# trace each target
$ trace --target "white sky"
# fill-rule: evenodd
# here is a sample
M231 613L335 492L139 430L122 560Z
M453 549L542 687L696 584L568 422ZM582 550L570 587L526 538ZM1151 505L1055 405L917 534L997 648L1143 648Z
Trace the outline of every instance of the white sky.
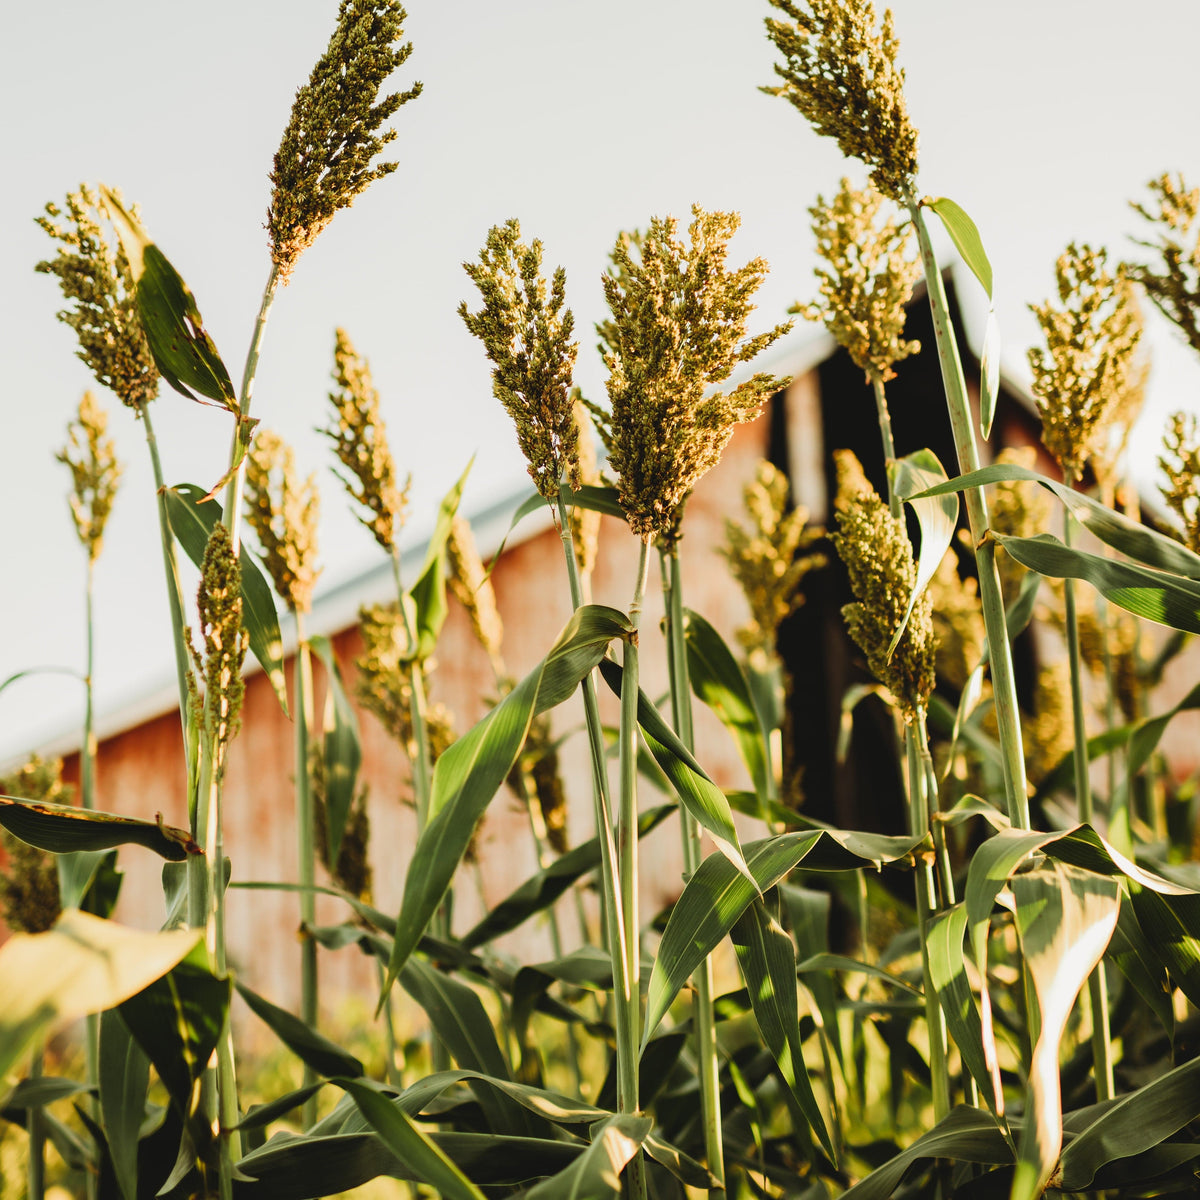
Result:
M812 291L807 207L847 170L833 146L818 139L788 104L759 94L774 61L757 0L612 0L602 7L552 0L409 0L413 54L394 86L424 80L425 94L394 117L398 170L337 219L302 262L271 314L253 412L296 445L302 470L321 469L325 582L334 584L377 562L373 541L349 516L314 427L324 421L335 325L343 324L372 364L399 464L415 474L412 540L421 538L439 496L478 450L466 511L522 486L523 468L507 419L491 396L487 361L455 313L472 291L459 263L475 256L489 226L514 215L545 244L547 265L564 264L581 343L577 380L591 397L604 391L590 327L602 315L599 279L616 232L699 204L742 212L737 257L766 256L773 270L759 300L763 328ZM54 282L32 270L53 248L31 219L83 180L113 183L142 207L144 224L189 284L236 381L269 265L263 229L270 166L294 93L325 46L337 10L334 0L214 0L188 5L157 0L62 0L55 4L5 4L0 15L0 83L9 167L0 197L5 470L0 476L5 586L0 591L0 680L22 668L83 662L83 560L66 509L67 471L52 459L90 375L75 358ZM1192 0L1011 0L1003 6L960 0L894 0L910 112L921 133L921 189L954 197L976 220L992 259L1007 368L1019 377L1036 328L1024 305L1051 293L1054 261L1070 238L1108 245L1120 256L1137 224L1126 203L1165 169L1200 182L1194 50L1200 39L1200 7ZM98 696L102 714L171 678L170 641L147 454L131 415L102 392L126 472L98 569ZM225 470L229 417L164 389L153 412L168 481L212 484ZM51 676L0 693L0 759L12 758L67 727L82 710L79 684ZM1151 338L1156 360L1149 413L1138 446L1147 473L1166 412L1196 403L1197 364L1155 315Z

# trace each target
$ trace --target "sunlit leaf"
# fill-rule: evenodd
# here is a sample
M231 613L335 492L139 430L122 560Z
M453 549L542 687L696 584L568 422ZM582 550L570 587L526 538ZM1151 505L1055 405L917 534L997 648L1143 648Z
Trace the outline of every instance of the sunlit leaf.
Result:
M958 204L946 197L924 199L923 204L938 215L961 257L982 285L989 299L992 299L993 279L992 268L984 249L979 231L971 218Z
M1028 974L1032 978L1040 1011L1040 1033L1031 1055L1017 1165L1013 1181L1012 1200L1033 1200L1040 1196L1058 1160L1062 1145L1062 1104L1059 1066L1060 1044L1077 995L1101 959L1116 926L1119 906L1119 889L1116 881L1057 862L1014 876L1011 885L1015 901L1017 929Z
M994 308L990 308L988 315L981 361L981 394L980 401L981 409L980 430L984 441L989 440L995 414L1000 384L1000 359L1001 345L999 327Z
M239 554L242 582L243 620L249 639L250 649L267 676L285 713L288 711L283 664L283 651L278 619L271 588L253 556L243 544ZM194 565L200 569L212 529L222 518L222 510L217 500L202 502L205 493L195 485L186 483L165 490L164 494L172 532Z
M202 931L192 930L161 934L136 931L76 910L69 910L48 932L36 934L14 933L0 949L0 1080L40 1037L65 1022L116 1005L169 970L198 942Z

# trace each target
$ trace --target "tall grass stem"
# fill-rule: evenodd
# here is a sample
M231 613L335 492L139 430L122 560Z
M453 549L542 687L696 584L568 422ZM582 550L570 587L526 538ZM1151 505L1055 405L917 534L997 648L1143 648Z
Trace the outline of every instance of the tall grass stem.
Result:
M301 1019L309 1029L316 1030L318 1025L318 990L317 943L310 933L315 924L315 856L313 803L309 765L309 742L314 720L313 684L311 651L305 639L303 615L297 608L294 613L297 647L294 670L295 710L293 715L295 739L295 786L300 920L301 924ZM315 1094L305 1101L302 1111L303 1123L306 1129L315 1123L317 1114ZM302 1084L307 1087L316 1081L317 1073L306 1064Z

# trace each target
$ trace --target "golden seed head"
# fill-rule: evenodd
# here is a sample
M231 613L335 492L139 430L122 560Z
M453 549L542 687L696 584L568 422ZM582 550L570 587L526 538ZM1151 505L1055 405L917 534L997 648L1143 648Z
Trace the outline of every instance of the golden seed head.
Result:
M790 381L759 373L730 391L705 394L707 387L726 380L738 364L750 361L791 327L790 321L752 338L745 335L754 295L767 273L766 261L758 257L737 271L727 270L728 243L741 221L737 214L709 213L694 205L688 244L676 237L676 219L653 219L646 234L621 234L612 253L612 269L602 278L611 318L597 326L608 376L608 411L589 405L608 451L610 465L617 477L620 502L633 532L645 540L675 527L684 500L697 481L717 463L737 424L756 418L769 395Z
M57 317L75 331L79 345L77 354L100 384L111 389L121 402L137 410L157 396L159 375L142 329L136 306L136 291L129 264L118 239L108 225L108 212L100 195L82 184L78 192L67 194L65 212L52 203L47 204L44 215L36 218L37 224L61 246L54 258L37 263L36 271L56 276L67 307L59 312Z
M71 470L72 490L68 500L79 540L86 550L90 561L94 562L100 554L104 530L113 505L122 468L116 457L113 441L107 437L107 415L90 392L85 392L80 402L76 419L68 424L68 442L55 457Z
M543 712L532 722L521 756L521 767L531 781L549 844L556 853L563 854L569 849L567 832L568 804L560 767L557 743L553 736L549 714Z
M894 518L864 476L860 463L850 451L835 451L838 472L837 529L831 540L846 567L855 602L842 608L850 634L865 655L872 674L891 691L905 720L910 723L924 710L935 685L935 640L930 593L926 588L915 603L904 632L889 660L888 646L905 613L916 581L917 567L903 522Z
M498 611L494 589L477 550L470 525L464 517L455 516L446 542L448 579L451 589L468 614L476 638L492 660L498 664L501 660L501 646L503 638L503 624Z
M919 351L920 343L903 338L907 305L921 270L920 261L906 255L911 225L888 216L876 224L884 199L875 189L857 190L843 177L839 191L830 203L819 195L815 206L809 209L821 264L816 269L821 299L811 304L794 306L791 310L810 320L820 320L868 378L885 382L894 377L894 364Z
M784 620L804 601L799 589L802 578L811 570L825 565L825 557L811 552L811 545L823 536L823 530L807 528L808 513L802 507L788 510L789 483L786 475L764 459L743 491L745 509L750 520L746 526L727 518L725 522L725 545L717 550L725 558L750 607L751 621L736 634L752 660L761 670L776 657L777 633Z
M335 453L349 474L336 473L354 502L367 511L357 517L372 533L379 545L390 553L394 550L397 529L404 525L410 480L401 488L397 485L395 465L388 443L377 392L373 385L368 360L359 356L345 331L339 328L336 332L334 379L338 389L328 395L335 415L322 432L333 442Z
M55 856L28 844L6 830L0 830L0 843L8 862L0 877L0 909L10 930L29 933L41 933L51 928L61 913L61 901ZM0 794L37 803L65 804L70 802L70 791L61 780L62 760L45 761L35 756L13 774L0 778Z
M299 89L270 174L272 190L267 222L272 257L283 283L287 282L299 257L340 210L349 206L372 182L396 170L396 162L371 163L376 156L396 135L394 130L379 131L384 121L423 90L420 82L407 91L379 97L384 82L409 58L412 43L398 44L407 15L398 0L341 0L336 28L326 50L313 69L308 83Z
M275 433L264 430L258 433L247 457L246 486L246 518L257 537L263 552L263 559L279 595L293 612L307 612L311 609L312 595L320 570L316 567L319 502L315 473L301 485L297 479L293 450Z
M1194 552L1200 553L1200 430L1195 414L1179 411L1171 415L1164 437L1164 452L1159 458L1159 465L1166 479L1166 485L1160 485L1160 491L1169 509L1179 519L1181 540Z
M457 309L471 333L481 339L493 364L493 392L514 422L520 447L538 492L552 503L556 501L563 476L575 487L579 482L577 430L573 417L571 379L579 343L571 341L574 319L571 310L565 308L565 271L560 267L554 271L549 291L541 271L543 247L537 238L528 246L520 240L520 223L514 219L491 229L477 263L463 263L464 269L480 292L483 306L472 314L464 300Z
M1122 265L1113 273L1108 272L1106 251L1072 243L1055 264L1059 307L1052 302L1031 306L1046 340L1046 349L1032 348L1028 353L1033 376L1032 386L1042 419L1044 443L1070 481L1079 479L1111 412L1137 377L1135 354L1142 332L1142 319L1129 276Z
M1156 259L1153 263L1132 265L1129 269L1132 278L1143 286L1153 302L1182 330L1192 348L1200 352L1200 188L1187 189L1182 175L1165 174L1148 185L1152 195L1150 206L1133 203L1133 208L1154 227L1155 239L1147 241L1139 240L1137 244L1155 253Z
M204 644L203 659L195 655L205 686L201 712L206 736L212 739L214 759L220 770L225 752L239 730L244 690L242 668L248 644L248 638L242 622L241 570L233 551L230 533L223 523L217 522L209 537L203 560L197 603L200 629Z
M761 89L768 94L783 96L810 122L819 134L833 137L844 155L861 159L870 169L872 182L879 192L902 205L910 198L917 169L918 133L910 123L903 91L904 71L895 64L898 45L890 9L886 11L878 31L872 0L804 0L803 6L790 0L768 0L789 19L766 18L767 35L786 60L773 68L784 83Z
M1064 659L1040 668L1035 688L1034 717L1023 721L1023 737L1026 747L1030 779L1036 784L1041 782L1072 749L1074 744L1073 715L1070 697L1070 681L1068 665Z

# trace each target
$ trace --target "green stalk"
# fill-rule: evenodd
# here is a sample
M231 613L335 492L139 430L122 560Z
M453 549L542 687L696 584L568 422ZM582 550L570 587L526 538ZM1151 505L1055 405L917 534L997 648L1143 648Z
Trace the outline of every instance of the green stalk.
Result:
M895 460L895 451L890 418L883 381L878 375L871 373L870 379L875 400L881 440L886 470ZM889 510L893 518L902 519L902 503L900 498L894 494L894 490L891 484L890 468L887 472Z
M700 1084L702 1115L708 1168L719 1184L709 1190L710 1197L719 1200L725 1196L723 1134L711 956L707 956L692 978L697 996L693 1006L696 1039L695 1048ZM695 750L688 665L684 631L681 572L677 548L673 545L669 551L659 550L666 599L669 676L673 722L681 740L689 750ZM699 868L702 860L701 832L698 821L681 805L680 812L685 876L690 879Z
M254 385L265 328L279 282L279 268L273 263L261 298L260 305L243 370L238 417L233 434L230 456L231 474L227 485L224 512L231 538L233 552L236 557L240 551L240 525L242 500L246 470L246 461L241 439L243 426L249 415Z
M298 873L301 928L301 1019L308 1028L315 1031L318 1026L318 990L317 945L311 934L315 921L315 853L313 822L313 807L309 771L309 733L313 726L313 696L311 652L305 640L303 614L297 609L294 613L297 647L294 669L295 703L295 789L298 842ZM302 1119L305 1129L315 1124L317 1116L316 1095L312 1095L303 1104ZM304 1069L303 1087L316 1082L317 1073L307 1064Z
M915 870L915 886L920 938L924 996L930 1055L930 1068L935 1121L941 1121L950 1112L950 1080L948 1062L948 1037L944 1016L933 987L926 940L927 925L936 909L936 898L933 864L927 856L922 855ZM919 745L919 736L912 723L905 727L905 747L908 772L910 833L916 837L928 832L930 824L928 778ZM924 724L923 714L917 719L920 725Z
M27 1193L29 1200L43 1200L45 1189L45 1156L46 1124L42 1106L26 1108L28 1142ZM44 1047L36 1050L31 1059L29 1076L32 1081L42 1077L44 1070Z
M618 1052L617 1075L619 1112L633 1114L640 1112L637 1048L640 1042L640 968L637 799L637 776L639 661L638 636L647 579L652 536L641 539L634 591L628 614L632 630L623 644L619 745L619 803L617 817L618 875L624 921L624 954L626 974L631 986L618 996L617 1025L626 1029L627 1044L634 1052L623 1058ZM646 1200L645 1160L639 1151L629 1165L629 1188L634 1200Z
M627 1004L638 989L636 981L631 984L624 955L619 951L624 943L625 914L618 885L619 869L607 775L607 758L593 671L581 682L592 767L594 819L601 850L602 897L601 932L611 957L615 996ZM557 502L558 526L566 563L572 606L577 611L584 602L584 588L575 554L570 519L560 492ZM637 1043L627 1044L628 1030L621 1021L616 1021L617 1058L637 1055Z
M82 808L90 810L95 808L95 766L98 748L94 725L94 653L95 633L94 610L94 560L89 552L87 563L85 593L86 625L85 708L84 733L80 756L80 796ZM99 1014L91 1013L85 1019L85 1063L88 1082L98 1088ZM89 1171L87 1178L87 1193L90 1200L94 1200L98 1187L98 1177ZM99 1100L91 1096L86 1104L93 1118L99 1120Z
M1066 633L1073 714L1075 787L1080 821L1090 824L1094 821L1085 729L1075 581L1067 577L1064 581L1065 597ZM1092 1041L1097 1102L1114 1097L1114 1081L1105 965L1102 960L1089 977L1088 990L1092 1020ZM1064 516L1064 545L1071 546L1072 517L1068 511ZM1068 478L1068 486L1073 486L1074 481Z
M197 769L190 727L188 678L191 670L187 646L186 625L181 605L179 575L173 539L168 514L163 475L157 442L150 415L150 406L146 403L137 410L142 419L152 464L159 518L160 536L172 626L181 722L189 787L189 809L193 807L195 773Z
M995 560L996 542L989 536L990 524L986 500L981 488L973 488L964 493L972 540L975 546L982 608L989 649L995 708L999 727L1008 816L1014 826L1027 831L1030 826L1023 748L1011 654L1000 582ZM979 463L971 413L960 358L951 326L946 296L921 205L913 198L907 204L917 234L930 303L939 357L960 472L968 473L978 469Z

